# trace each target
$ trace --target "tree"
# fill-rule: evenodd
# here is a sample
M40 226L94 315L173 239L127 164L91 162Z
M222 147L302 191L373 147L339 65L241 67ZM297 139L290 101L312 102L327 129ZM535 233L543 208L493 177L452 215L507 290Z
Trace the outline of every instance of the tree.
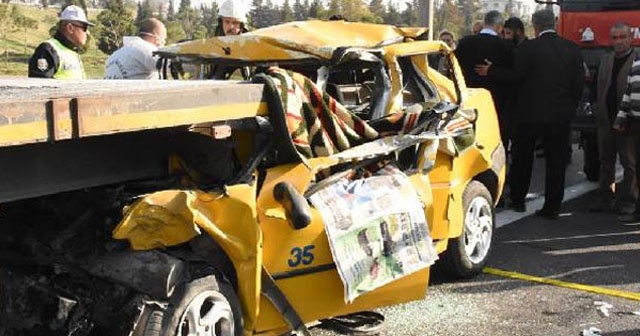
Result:
M181 11L179 11L177 15L178 21L180 21L182 25L183 30L185 33L188 40L194 38L194 34L198 26L200 26L202 21L199 11L193 8L186 8Z
M478 1L472 0L458 0L458 6L461 10L458 15L459 17L461 13L461 20L459 28L459 33L463 34L471 31L471 27L473 23L476 19L482 19L483 15L480 12L481 7ZM509 3L507 3L507 7L512 2L509 0Z
M0 35L4 41L5 62L8 69L9 52L8 45L8 40L7 36L9 31L13 29L13 20L11 16L10 5L5 3L4 4L4 0L0 5Z
M40 0L40 5L41 3L42 8L47 9L49 6L49 1L47 0Z
M151 1L149 0L145 0L141 2L138 2L138 9L135 22L138 24L144 20L153 17L153 11L151 5Z
M254 27L259 27L261 22L262 11L263 5L263 1L261 0L252 0L250 13L249 14L249 23Z
M372 13L381 17L383 17L386 12L383 0L371 0L369 4L369 9Z
M406 2L406 8L402 11L401 16L403 22L405 26L415 26L417 25L418 17L418 5L417 1L410 2L412 3Z
M198 26L197 26L192 33L192 39L204 39L208 37L208 30L206 26L202 24Z
M161 21L166 21L165 10L165 6L163 3L159 3L158 6L157 11L158 13L157 18Z
M187 39L193 39L196 31L198 27L202 24L202 17L199 11L191 7L191 0L180 0L180 3L177 15L176 16L177 20L181 22L182 28L185 34Z
M24 35L24 42L23 44L24 48L23 54L27 55L27 34L29 30L38 29L38 21L32 18L26 16L22 14L17 10L18 6L13 6L12 15L15 27L16 28L23 31Z
M180 4L178 9L178 13L184 12L190 9L191 9L191 1L189 0L180 0Z
M307 19L308 14L308 10L305 10L303 3L299 0L295 0L294 4L293 5L293 18L297 21L302 21Z
M260 28L267 27L281 22L281 13L279 9L274 6L271 0L267 0L263 5L263 1L259 0L253 0L253 9L250 14L251 18L251 23L253 27Z
M167 36L167 44L170 44L178 42L186 39L186 35L183 30L182 27L181 23L178 21L171 21L167 23L166 22Z
M98 37L98 48L106 54L110 54L122 46L124 36L130 35L134 34L133 15L128 9L126 9L122 0L109 0L108 5L97 17L100 33Z
M207 34L206 32L206 37L214 35L217 24L218 8L216 2L213 2L211 7L209 7L204 4L202 4L200 9L202 18L202 25L206 28Z
M341 0L341 14L346 18L353 21L370 22L375 22L374 15L370 11L367 5L366 5L360 0Z
M176 16L175 9L173 4L173 0L169 0L169 3L167 11L167 21L174 21L176 20Z
M280 10L281 18L281 22L290 22L294 20L294 16L291 8L289 4L289 0L285 0L282 5Z
M439 32L446 29L452 32L456 36L462 36L464 32L464 18L458 9L458 5L457 1L449 0L443 0L443 1L436 11L434 21L434 32Z
M386 13L384 17L384 23L392 25L396 25L398 26L402 25L402 18L399 12L397 11L395 3L392 2L388 4L387 8L388 8Z
M338 15L343 15L342 9L340 5L340 1L338 0L330 0L329 2L329 6L327 16Z
M213 1L210 8L211 17L212 17L214 21L218 21L217 20L219 13L219 7L216 1Z
M321 19L326 17L326 11L321 0L313 0L313 1L309 7L308 16L312 18Z
M273 4L274 3L270 0L266 0L264 7L265 14L266 20L265 25L261 27L266 27L278 24L282 21L281 20L282 16L280 11L277 6Z

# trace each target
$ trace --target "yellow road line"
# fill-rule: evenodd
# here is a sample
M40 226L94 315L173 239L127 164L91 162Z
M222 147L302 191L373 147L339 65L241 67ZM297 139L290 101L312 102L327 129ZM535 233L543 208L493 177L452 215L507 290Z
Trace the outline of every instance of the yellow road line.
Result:
M484 273L503 277L534 282L546 284L583 291L610 296L623 298L638 301L640 301L640 293L624 291L589 285L568 282L552 279L534 276L524 274L510 271L506 271L488 267L483 268Z

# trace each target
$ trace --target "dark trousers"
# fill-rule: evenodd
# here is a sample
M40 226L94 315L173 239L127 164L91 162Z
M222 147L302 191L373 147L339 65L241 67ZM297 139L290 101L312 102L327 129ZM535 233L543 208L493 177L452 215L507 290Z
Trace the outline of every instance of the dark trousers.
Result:
M559 212L564 195L565 174L570 142L570 129L568 121L552 123L521 123L515 126L512 136L512 164L509 183L511 192L510 197L513 202L524 202L530 184L536 140L541 139L545 156L546 165L545 174L545 198L544 211Z
M640 167L636 167L639 162L640 164L640 119L632 117L628 119L626 127L626 133L630 136L630 141L633 145L636 159L635 164L635 173L636 181L640 181ZM640 194L636 201L635 210L635 214L640 216Z
M600 189L604 197L613 198L615 192L615 197L616 205L620 211L626 212L633 209L635 203L637 198L636 167L635 141L631 137L636 134L638 126L636 121L633 121L633 132L630 131L623 134L613 129L607 124L606 127L598 126L598 144L600 164L600 175L599 179ZM618 158L623 169L623 177L621 181L616 184L615 176L617 159Z

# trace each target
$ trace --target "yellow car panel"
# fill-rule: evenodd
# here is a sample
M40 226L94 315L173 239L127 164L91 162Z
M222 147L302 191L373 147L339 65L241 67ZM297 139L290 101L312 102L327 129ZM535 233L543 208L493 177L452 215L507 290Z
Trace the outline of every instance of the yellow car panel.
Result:
M276 184L285 181L290 183L302 194L307 188L317 172L339 162L330 158L311 159L307 164L281 166L268 171L258 202L258 219L263 231L263 264L276 280L278 285L303 320L310 321L327 316L350 313L386 304L410 301L422 297L426 289L429 274L428 270L418 272L374 291L377 295L363 295L348 305L344 300L344 287L336 270L321 215L315 208L311 208L312 220L309 226L300 230L294 230L289 223L280 204L273 197L273 189ZM261 332L282 328L285 323L280 315L268 301L262 300L256 331ZM422 201L426 205L425 212L431 213L431 194L427 176L417 174L410 177ZM296 248L309 253L309 258L301 263L297 263L292 253ZM394 294L389 297L382 293Z
M225 194L178 190L157 192L143 198L130 207L126 216L114 230L113 237L117 239L127 239L134 250L148 250L177 245L186 241L202 231L210 236L224 249L237 270L238 284L238 295L243 308L245 328L253 331L257 314L260 295L260 272L262 264L262 234L255 222L255 187L242 184L227 187Z
M209 39L186 42L161 48L157 54L167 55L196 56L203 59L222 59L252 61L267 61L298 60L311 58L330 59L337 48L346 46L358 48L376 48L388 44L402 42L406 38L416 38L427 31L423 28L399 28L393 26L341 21L327 21L311 20L302 22L291 22L250 32L239 36L225 37L214 37Z

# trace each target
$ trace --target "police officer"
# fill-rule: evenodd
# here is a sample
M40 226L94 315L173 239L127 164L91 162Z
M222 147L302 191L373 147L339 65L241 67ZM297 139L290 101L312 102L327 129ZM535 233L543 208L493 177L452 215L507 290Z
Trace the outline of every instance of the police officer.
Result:
M41 44L37 47L29 61L28 76L32 77L62 79L84 79L85 75L84 68L78 52L84 48L89 34L88 27L95 25L88 21L85 13L81 7L71 5L64 8L60 15L57 30L54 36Z

